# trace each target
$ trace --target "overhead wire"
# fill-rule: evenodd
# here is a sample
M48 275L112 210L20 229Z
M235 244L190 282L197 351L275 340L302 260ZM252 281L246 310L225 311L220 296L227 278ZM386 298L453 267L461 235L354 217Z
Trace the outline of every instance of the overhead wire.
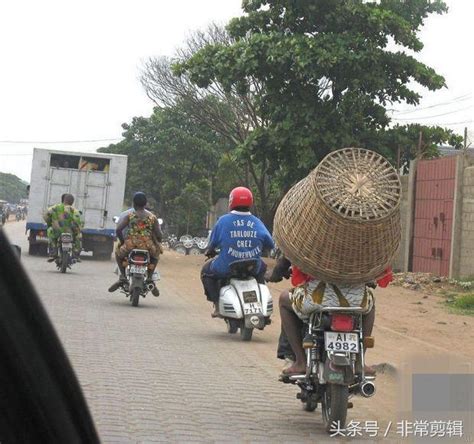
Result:
M392 117L392 119L396 120L407 121L418 120L422 120L434 118L443 116L453 114L471 109L473 105L472 104L467 107L456 110L451 111L435 115L417 117L401 118L396 117Z
M472 93L466 93L466 94L456 97L452 100L431 105L422 107L418 107L414 109L408 110L399 110L401 111L393 110L393 111L400 115L404 114L408 114L416 112L423 110L437 108L435 107L445 106L465 101L471 99L472 99Z
M81 143L92 143L112 141L118 141L123 139L121 138L108 138L104 139L100 139L78 140L56 141L35 141L13 140L0 140L0 143L9 144L58 144Z

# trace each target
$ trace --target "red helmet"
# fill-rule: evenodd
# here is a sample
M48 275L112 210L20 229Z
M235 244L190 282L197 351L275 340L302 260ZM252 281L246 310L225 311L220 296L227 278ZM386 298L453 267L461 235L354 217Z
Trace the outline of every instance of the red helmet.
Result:
M230 192L229 199L229 209L232 210L238 207L251 207L253 204L253 195L251 190L245 187L236 187Z

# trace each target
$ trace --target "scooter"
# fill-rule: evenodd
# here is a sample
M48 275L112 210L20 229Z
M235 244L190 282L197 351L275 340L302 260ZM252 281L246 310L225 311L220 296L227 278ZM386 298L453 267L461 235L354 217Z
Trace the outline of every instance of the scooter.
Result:
M219 315L226 321L228 333L235 334L240 328L240 333L242 341L251 341L254 329L262 330L271 323L271 316L273 312L273 302L271 294L268 288L265 284L259 284L255 278L256 272L259 262L255 260L246 260L233 262L230 267L230 277L226 280L221 282L219 305Z

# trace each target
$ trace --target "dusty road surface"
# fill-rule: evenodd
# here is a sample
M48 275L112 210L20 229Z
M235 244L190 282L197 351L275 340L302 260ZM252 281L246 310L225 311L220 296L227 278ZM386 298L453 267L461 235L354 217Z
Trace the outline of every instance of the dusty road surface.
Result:
M280 326L278 313L274 313L274 322L263 332L256 332L251 343L243 343L238 335L227 335L223 321L210 318L210 307L203 297L198 274L204 259L198 257L185 257L167 251L160 262L162 279L160 283L161 297L141 299L139 307L133 308L122 294L109 294L106 289L115 279L112 261L99 262L86 258L65 275L61 275L45 258L28 256L23 222L11 222L4 227L11 240L23 246L22 261L35 285L78 375L103 442L319 442L338 442L324 433L319 409L313 413L303 412L301 403L295 397L297 388L277 382L282 363L276 359L275 352ZM404 390L393 369L408 369L413 355L425 360L441 356L444 364L452 362L470 365L474 357L474 318L448 314L437 298L398 288L377 290L376 348L367 352L369 363L382 364L377 380L377 395L371 399L354 398L354 409L349 411L349 421L378 421L380 439L390 421L397 422L399 397ZM392 430L385 442L400 442L401 438ZM271 288L275 297L287 285L283 283ZM352 441L374 440L365 434Z

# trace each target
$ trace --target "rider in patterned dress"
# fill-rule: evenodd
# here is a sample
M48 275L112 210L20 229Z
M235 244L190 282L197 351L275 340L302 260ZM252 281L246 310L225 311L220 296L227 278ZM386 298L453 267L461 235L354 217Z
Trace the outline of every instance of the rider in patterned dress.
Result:
M54 261L58 256L58 240L62 233L71 233L73 236L73 253L78 261L81 248L81 230L83 225L79 211L72 206L74 202L74 197L70 194L62 194L61 203L55 205L49 208L44 217L47 227L47 234L49 241L50 258L47 260L50 262Z
M115 291L127 282L125 271L126 266L125 262L129 252L135 249L147 250L150 254L150 264L148 272L148 281L152 283L152 276L158 262L160 252L162 252L160 244L162 237L162 233L156 216L145 208L148 200L143 192L136 192L133 198L133 210L130 210L119 222L116 229L116 233L119 243L116 249L116 258L120 273L120 279L109 288L110 293ZM155 296L159 295L158 289L155 286L152 292ZM126 229L126 237L123 236Z

